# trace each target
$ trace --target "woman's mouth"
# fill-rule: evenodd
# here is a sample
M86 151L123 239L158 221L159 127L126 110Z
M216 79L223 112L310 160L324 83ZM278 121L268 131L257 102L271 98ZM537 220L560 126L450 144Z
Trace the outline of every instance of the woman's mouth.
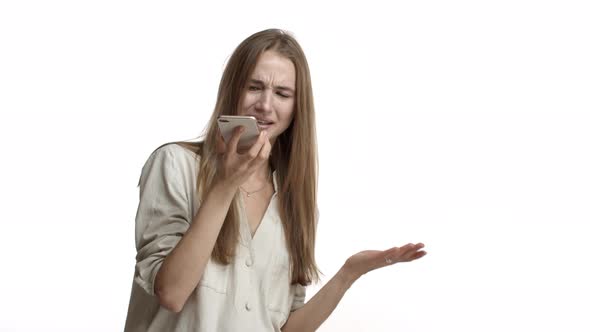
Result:
M268 128L273 124L272 122L258 121L257 122L258 127L260 130L264 130Z

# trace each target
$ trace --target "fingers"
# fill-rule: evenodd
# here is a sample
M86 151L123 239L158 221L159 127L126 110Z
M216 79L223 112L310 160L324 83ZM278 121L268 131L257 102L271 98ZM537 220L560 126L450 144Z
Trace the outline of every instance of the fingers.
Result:
M223 138L219 129L218 128L216 135L216 151L218 154L222 154L225 153L226 149L226 144L223 139Z
M394 247L389 249L385 251L385 259L386 265L390 265L397 262L406 262L414 260L423 257L427 252L420 250L424 248L424 244L420 243L416 244L409 243L401 247Z
M266 141L268 141L266 131L262 131L259 135L258 138L254 144L248 150L247 155L249 159L249 160L253 160L258 157L258 156Z
M255 168L262 166L268 159L269 158L272 147L268 138L266 138L263 145L255 159L252 162L252 166Z
M410 244L406 245L407 247L402 255L402 261L410 261L423 257L426 253L426 252L422 250L420 250L424 248L424 244L420 243L416 244Z
M426 255L428 253L425 251L417 251L413 256L412 255L410 260L413 260L418 259Z
M244 131L244 127L242 126L237 126L233 131L232 137L230 139L228 144L230 151L235 152L237 151L237 148L239 140L241 136Z

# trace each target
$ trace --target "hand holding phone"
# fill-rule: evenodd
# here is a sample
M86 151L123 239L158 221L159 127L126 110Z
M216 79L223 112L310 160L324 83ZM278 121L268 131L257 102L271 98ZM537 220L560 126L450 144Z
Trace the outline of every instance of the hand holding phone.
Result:
M217 120L220 131L221 134L225 143L228 144L236 127L243 126L245 130L241 135L238 144L238 150L243 150L252 146L258 138L259 132L256 118L249 116L236 116L222 115Z
M267 135L259 133L256 118L248 116L221 116L218 118L219 134L217 145L217 152L221 157L221 170L218 174L221 183L229 184L231 186L243 184L256 170L265 165L268 161L272 147ZM245 130L241 133L235 132L235 129L240 126Z

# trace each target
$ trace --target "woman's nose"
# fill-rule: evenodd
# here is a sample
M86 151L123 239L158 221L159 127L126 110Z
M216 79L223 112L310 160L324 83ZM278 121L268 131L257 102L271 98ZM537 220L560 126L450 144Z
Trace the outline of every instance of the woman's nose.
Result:
M259 96L259 98L257 104L257 108L258 108L263 111L268 111L272 108L271 107L272 92L268 90L264 90Z

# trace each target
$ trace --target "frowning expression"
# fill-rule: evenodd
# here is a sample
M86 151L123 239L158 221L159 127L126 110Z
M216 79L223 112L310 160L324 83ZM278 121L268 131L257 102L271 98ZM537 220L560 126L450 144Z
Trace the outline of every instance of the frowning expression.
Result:
M258 121L259 130L266 130L271 144L274 144L276 138L288 128L293 118L293 114L295 102L296 71L293 62L287 58L274 51L265 51L259 57L255 67L242 93L238 107L238 115L254 116Z

